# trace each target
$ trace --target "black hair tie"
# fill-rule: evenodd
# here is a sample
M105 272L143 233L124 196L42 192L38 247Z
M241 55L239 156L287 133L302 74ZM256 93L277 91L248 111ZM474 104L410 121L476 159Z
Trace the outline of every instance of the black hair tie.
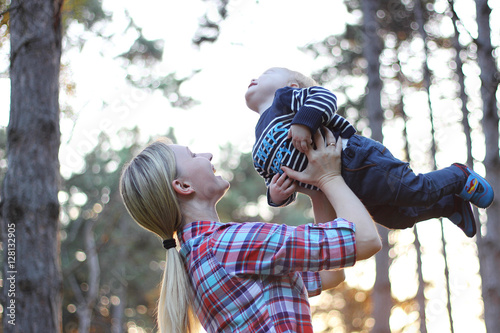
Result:
M169 239L163 240L163 247L167 250L171 248L175 248L176 246L176 242L174 238Z

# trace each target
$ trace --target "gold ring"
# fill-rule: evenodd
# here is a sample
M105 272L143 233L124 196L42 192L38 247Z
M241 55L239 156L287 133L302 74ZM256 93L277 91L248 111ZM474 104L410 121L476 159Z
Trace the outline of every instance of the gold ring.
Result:
M328 146L336 146L336 144L334 143L329 143Z

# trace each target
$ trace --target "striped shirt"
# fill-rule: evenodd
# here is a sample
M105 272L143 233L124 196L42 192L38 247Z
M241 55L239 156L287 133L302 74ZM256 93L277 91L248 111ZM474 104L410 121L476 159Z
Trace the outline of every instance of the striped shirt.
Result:
M318 295L321 291L321 281L318 271L353 266L356 259L354 224L342 219L316 225L309 224L296 227L266 223L225 223L205 221L194 222L185 226L179 236L181 247L180 253L183 259L195 293L195 309L202 325L207 332L254 333L289 332L313 332L308 297Z
M288 132L292 124L299 124L307 126L314 134L322 125L337 133L343 138L349 138L356 132L355 128L344 118L336 113L337 109L337 99L333 93L322 87L315 86L310 88L298 89L289 87L281 88L276 91L272 106L263 113L260 117L255 130L256 141L253 147L252 154L255 169L265 180L268 187L273 176L284 172L279 168L283 165L302 172L307 166L307 157L295 149L291 141L287 139ZM311 189L318 189L308 184L298 183L303 187ZM294 200L290 198L286 204Z

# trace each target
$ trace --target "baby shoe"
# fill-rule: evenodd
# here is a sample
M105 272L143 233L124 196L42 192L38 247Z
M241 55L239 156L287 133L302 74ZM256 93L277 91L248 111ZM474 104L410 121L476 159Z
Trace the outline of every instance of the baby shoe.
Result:
M464 187L458 195L463 199L468 201L480 208L487 208L492 202L494 198L494 192L490 184L482 177L472 170L465 166L457 163L453 164L460 168L468 177Z
M473 237L476 233L476 224L474 216L471 207L470 203L468 201L464 200L457 196L455 196L455 210L453 214L447 218L458 226L468 237Z

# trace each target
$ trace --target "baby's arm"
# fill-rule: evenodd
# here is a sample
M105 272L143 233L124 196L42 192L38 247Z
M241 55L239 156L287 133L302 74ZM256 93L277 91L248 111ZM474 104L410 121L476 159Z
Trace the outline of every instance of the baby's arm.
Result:
M306 125L296 124L292 124L290 129L288 133L288 139L292 139L292 144L293 142L294 147L302 153L306 153L308 151L309 147L312 143L312 138L310 129Z
M326 126L331 123L334 118L338 117L337 113L337 98L332 92L322 87L315 86L308 88L291 90L287 96L292 99L291 106L291 111L295 113L290 130L288 134L288 139L292 138L292 142L295 148L301 152L306 153L310 144L312 144L312 133L315 133L321 125Z
M296 191L297 185L293 180L289 178L284 173L280 175L279 174L275 174L272 179L269 186L269 195L272 202L278 206L280 206L285 203L286 200Z

